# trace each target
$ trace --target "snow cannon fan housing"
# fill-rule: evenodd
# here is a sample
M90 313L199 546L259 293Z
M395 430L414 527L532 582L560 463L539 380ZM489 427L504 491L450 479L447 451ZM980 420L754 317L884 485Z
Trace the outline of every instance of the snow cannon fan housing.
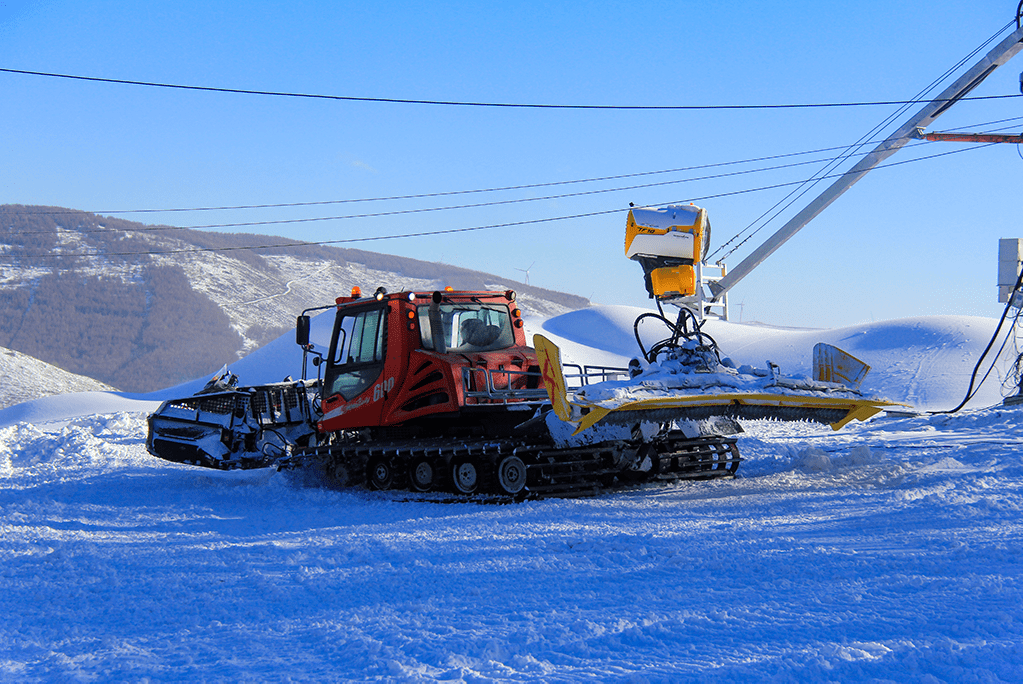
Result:
M625 245L625 254L629 259L639 262L643 267L646 288L650 298L665 299L695 295L697 285L694 265L704 259L709 247L710 226L706 210L694 205L670 205L663 208L633 208L628 212Z

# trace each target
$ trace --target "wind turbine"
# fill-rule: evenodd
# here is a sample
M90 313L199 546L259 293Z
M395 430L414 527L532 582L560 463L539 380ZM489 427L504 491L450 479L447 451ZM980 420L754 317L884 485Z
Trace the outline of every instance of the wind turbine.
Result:
M525 273L525 281L524 281L527 286L529 285L529 275L531 268L535 265L535 261L529 265L526 269L516 268L515 270Z

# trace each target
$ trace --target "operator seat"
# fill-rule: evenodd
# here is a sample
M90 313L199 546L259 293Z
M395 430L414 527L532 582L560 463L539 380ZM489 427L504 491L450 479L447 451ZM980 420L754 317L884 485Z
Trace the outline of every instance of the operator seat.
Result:
M487 347L494 343L500 335L500 327L492 325L487 325L478 319L470 318L462 322L460 328L461 339L463 343L476 347Z

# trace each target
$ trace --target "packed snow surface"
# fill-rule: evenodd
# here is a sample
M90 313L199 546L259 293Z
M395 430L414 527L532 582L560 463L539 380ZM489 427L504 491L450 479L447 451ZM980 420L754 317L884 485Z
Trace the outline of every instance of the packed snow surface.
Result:
M737 479L636 488L585 499L558 499L505 505L330 488L306 473L220 472L159 461L145 453L146 410L114 394L90 416L69 394L0 411L0 679L20 681L201 680L586 681L674 682L679 681L1019 681L1023 658L1023 466L1019 456L1023 409L981 406L957 414L877 418L836 431L813 424L749 422L738 444L745 459ZM874 366L872 389L897 400L947 409L959 401L994 320L942 318L892 322L839 331L797 331L725 324L711 333L736 363L776 362L786 371L806 374L814 341L834 343ZM532 321L578 363L604 363L630 356L631 319L600 336L590 324L628 315L613 308ZM283 346L232 368L246 383L278 380L298 367Z

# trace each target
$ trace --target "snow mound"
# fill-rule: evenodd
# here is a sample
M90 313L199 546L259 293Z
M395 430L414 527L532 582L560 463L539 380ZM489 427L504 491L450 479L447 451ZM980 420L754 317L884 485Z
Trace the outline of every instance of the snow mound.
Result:
M0 347L0 375L4 380L0 387L0 409L34 399L39 397L88 391L114 391L114 388L93 379L68 372L57 367L16 351Z

